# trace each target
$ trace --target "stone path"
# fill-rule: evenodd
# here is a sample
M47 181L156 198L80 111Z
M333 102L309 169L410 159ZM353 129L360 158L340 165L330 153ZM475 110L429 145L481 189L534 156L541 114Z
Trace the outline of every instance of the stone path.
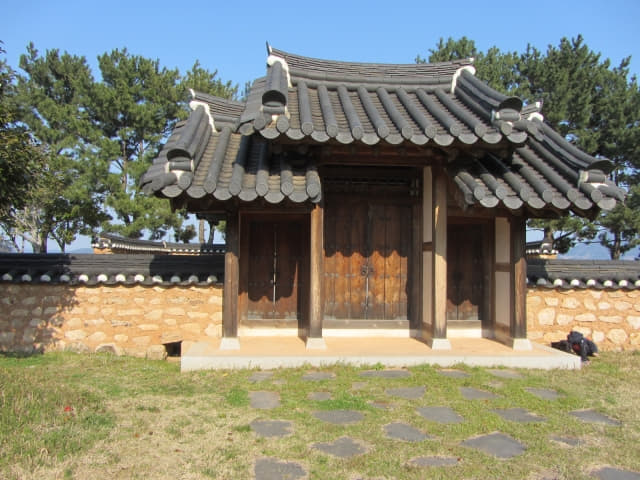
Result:
M439 445L437 436L433 436L407 421L408 416L401 414L407 403L411 403L416 419L442 425L463 423L468 421L452 407L444 405L424 405L429 400L428 389L424 386L403 386L397 381L410 377L412 372L400 369L362 371L359 376L366 380L352 383L351 395L358 396L373 384L372 380L381 381L386 395L399 401L397 405L381 400L367 401L372 408L398 412L398 419L382 426L384 435L392 441L413 443L433 441L430 445ZM348 436L353 427L365 419L365 413L348 409L317 410L310 413L315 419L345 430L332 441L312 443L311 449L339 459L344 459L369 453L376 449L357 435ZM477 450L498 459L505 460L522 455L528 447L513 436L497 431L487 434L475 436L462 441L458 444L465 448ZM486 401L486 411L492 412L507 421L524 424L547 422L544 417L523 408L492 408L495 399L504 406L504 397L489 391L465 386L458 386L459 394L468 402ZM288 479L306 479L309 475L304 463L267 457L256 459L254 471L256 480ZM256 436L275 440L295 434L295 423L287 420L257 418L248 425ZM448 456L444 450L441 454L437 454L406 459L406 466L427 469L449 467L464 464L464 457ZM310 382L329 382L322 385L326 390L308 392L307 399L311 402L332 401L331 382L335 380L333 372L309 371L302 376L302 380ZM250 406L257 410L268 410L280 407L280 393L272 391L257 390L249 392ZM640 480L640 473L609 466L585 473L602 480ZM570 411L567 415L587 423L610 426L620 426L620 422L596 411L587 409ZM582 438L552 434L547 437L550 442L555 442L560 448L578 448L586 443ZM555 401L561 396L556 390L526 387L522 389L543 401ZM516 381L524 377L518 372L506 369L488 369L488 373L507 382ZM472 376L468 373L454 368L437 370L441 376L453 379L465 379ZM274 386L273 372L253 372L248 380L252 383L269 382ZM495 382L495 389L500 388L501 382Z

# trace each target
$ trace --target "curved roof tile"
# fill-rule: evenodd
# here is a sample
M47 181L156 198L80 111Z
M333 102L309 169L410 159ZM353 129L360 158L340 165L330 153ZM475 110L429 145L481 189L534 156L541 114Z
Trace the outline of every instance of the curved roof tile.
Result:
M496 92L472 74L471 60L433 64L397 65L331 61L299 56L269 47L267 74L254 82L245 102L221 99L193 91L192 112L187 121L178 123L163 150L140 181L145 192L172 198L201 199L208 196L221 202L236 197L247 202L262 198L273 204L288 199L294 202L320 201L322 188L313 157L301 155L291 169L285 153L274 153L274 146L282 143L388 145L430 145L446 151L448 146L463 154L452 155L448 169L466 205L502 206L511 210L525 208L535 213L547 209L592 214L598 209L611 209L625 194L606 177L613 165L608 160L594 158L577 149L542 121L538 104L523 106L520 99ZM466 146L474 146L473 160L469 156Z

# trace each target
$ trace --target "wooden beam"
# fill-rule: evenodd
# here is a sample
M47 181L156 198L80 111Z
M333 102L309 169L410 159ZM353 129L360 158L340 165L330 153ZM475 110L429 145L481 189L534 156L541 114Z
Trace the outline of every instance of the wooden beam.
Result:
M237 211L230 211L227 215L225 236L226 240L225 267L224 282L223 305L223 339L237 339L238 329L238 306L239 284L239 239L240 233L239 216ZM227 348L234 348L233 344L228 342L222 342L227 344Z
M409 270L410 277L409 304L409 310L410 328L415 331L422 329L422 267L423 246L422 239L422 205L416 202L412 207L412 252L410 257Z
M307 336L307 348L324 348L324 343L322 337L323 306L324 306L323 290L324 232L324 211L323 204L321 203L316 205L310 214L310 260L309 305L309 328Z
M512 270L511 274L513 287L511 300L513 307L511 319L511 337L514 339L526 339L527 334L526 325L526 256L525 252L526 234L526 223L524 217L513 217L510 222L511 226L511 258Z
M433 271L432 316L433 327L432 342L432 348L448 349L450 345L446 339L447 335L446 313L447 291L447 176L441 168L433 168L432 232L433 256L432 267Z

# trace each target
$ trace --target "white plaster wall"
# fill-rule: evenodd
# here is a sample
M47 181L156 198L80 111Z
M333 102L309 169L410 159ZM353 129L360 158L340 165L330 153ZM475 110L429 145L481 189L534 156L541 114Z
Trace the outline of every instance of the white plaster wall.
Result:
M496 272L495 275L495 313L496 317L495 320L497 324L508 326L510 325L510 278L511 276L509 272Z
M425 167L423 171L423 242L432 242L432 172L431 167Z
M503 217L497 217L495 220L495 259L496 263L510 263L510 225L508 219Z

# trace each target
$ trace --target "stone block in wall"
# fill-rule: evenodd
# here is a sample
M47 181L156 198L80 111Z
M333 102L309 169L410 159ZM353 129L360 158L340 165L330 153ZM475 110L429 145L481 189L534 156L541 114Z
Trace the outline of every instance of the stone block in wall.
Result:
M580 326L574 326L571 330L576 331L581 333L586 337L590 337L592 333L592 329L588 327ZM565 333L565 337L566 339L566 335Z
M155 324L141 324L137 326L140 330L147 331L155 331L160 329L159 325Z
M95 332L87 337L87 340L93 343L96 343L104 341L107 337L107 336L104 332L98 331L99 332Z
M583 304L586 309L589 310L597 310L597 307L595 301L591 298L584 298L583 300Z
M639 346L640 344L640 333L635 332L637 333L632 333L630 336L630 344L634 346Z
M84 340L87 336L87 335L86 331L79 329L77 330L70 330L66 332L65 333L65 338L66 338L72 341L76 340Z
M628 337L627 333L621 329L610 329L606 336L609 340L616 345L621 346L627 341Z
M186 332L190 333L194 335L199 335L201 331L201 326L197 323L186 323L181 325L181 328Z
M595 322L597 319L596 315L592 313L583 313L575 316L575 320L579 322Z
M168 332L163 332L161 336L161 342L162 344L179 342L182 341L183 337L182 333L178 331L172 331Z
M161 309L155 309L148 311L143 315L146 320L153 321L161 320L164 314L163 310Z
M152 360L162 360L166 359L167 355L166 348L162 345L153 345L146 349L146 358Z
M634 329L640 329L640 316L636 316L630 315L628 316L627 317L627 323Z
M615 309L621 311L626 311L630 309L631 309L632 305L631 303L624 301L616 301L614 304Z
M205 330L205 334L210 337L218 338L222 337L222 325L218 324L214 324L210 323Z
M95 352L98 353L107 353L112 354L118 356L122 356L124 352L123 351L123 350L114 343L104 343L97 346Z
M548 296L544 298L544 303L548 306L557 306L559 303L559 299L555 297L549 296Z
M133 343L139 346L144 346L149 345L151 341L151 337L149 336L141 336L137 337L133 337L132 340Z
M603 301L598 303L598 309L601 310L610 310L611 308L611 304L607 302Z
M605 336L604 332L594 330L592 334L592 340L597 344L601 343L605 340Z
M574 317L570 315L562 314L558 314L556 318L556 321L558 325L567 325L571 323L574 319Z
M597 318L601 321L608 323L622 323L623 319L621 316L612 315L602 315Z
M553 325L555 320L556 312L554 308L545 308L538 312L537 320L540 325Z

